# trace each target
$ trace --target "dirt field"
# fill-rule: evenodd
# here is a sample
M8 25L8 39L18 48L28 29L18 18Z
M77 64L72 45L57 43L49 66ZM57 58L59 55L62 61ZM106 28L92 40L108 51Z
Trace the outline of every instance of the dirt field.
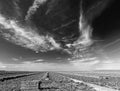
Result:
M31 72L14 72L8 73L6 72L2 73L1 71L0 78L0 91L119 91L119 88L114 88L116 87L116 83L115 85L110 85L117 82L114 81L119 81L117 77L112 77L106 78L108 77L100 75L102 76L96 78L95 75L91 76L81 76L77 74L73 73L70 74L69 72L65 74L64 72Z

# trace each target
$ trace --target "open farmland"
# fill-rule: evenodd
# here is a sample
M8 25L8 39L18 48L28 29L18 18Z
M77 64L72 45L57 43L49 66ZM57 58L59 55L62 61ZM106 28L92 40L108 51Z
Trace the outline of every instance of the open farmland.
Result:
M91 72L60 72L62 75L75 79L85 82L97 85L104 87L110 88L120 91L120 72L118 71L93 71Z
M102 85L100 85L98 78L94 78L94 75L93 77L79 76L78 74L76 75L73 71L72 74L66 72L64 73L65 72L8 72L8 76L6 71L4 74L2 73L0 81L0 91L119 91L114 89L116 88L112 88ZM66 73L67 73L68 74L64 74Z
M35 72L33 73L24 73L24 75L23 77L21 73L20 73L16 75L16 78L14 74L9 75L7 79L7 74L6 72L5 74L5 78L6 78L5 80L4 78L3 74L1 79L4 79L4 80L1 80L0 83L0 91L97 91L92 87L88 86L87 84L76 82L72 80L71 79L57 73L51 72ZM13 79L12 77L13 75Z

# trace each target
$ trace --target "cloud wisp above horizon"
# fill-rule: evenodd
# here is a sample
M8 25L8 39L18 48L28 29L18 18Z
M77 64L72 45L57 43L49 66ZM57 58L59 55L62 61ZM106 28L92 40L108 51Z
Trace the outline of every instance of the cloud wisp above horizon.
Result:
M0 3L0 69L7 70L50 70L60 71L59 70L65 71L75 70L73 71L88 70L111 69L115 70L116 69L120 69L119 64L120 64L119 57L120 51L119 53L120 40L119 36L120 34L119 29L120 31L119 13L118 15L119 9L119 5L117 5L118 1L110 5L110 0L93 0L89 2L86 0L76 0L78 1L69 0L22 0L24 1L18 0L11 1L7 0L1 0ZM107 8L107 6L111 6Z

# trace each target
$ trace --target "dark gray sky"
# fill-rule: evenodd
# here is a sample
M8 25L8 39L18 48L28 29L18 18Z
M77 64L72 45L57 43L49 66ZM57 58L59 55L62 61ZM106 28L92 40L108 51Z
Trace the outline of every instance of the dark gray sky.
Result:
M1 0L0 3L0 16L1 23L0 28L1 26L0 33L0 67L1 69L10 70L84 70L93 69L95 66L95 69L105 69L105 65L107 70L108 69L112 67L116 67L114 68L119 70L118 63L120 64L119 59L120 42L119 38L120 34L120 17L120 6L118 0L116 0L108 5L108 7L103 10L100 14L96 16L97 13L92 14L88 12L87 14L95 17L96 18L92 18L86 15L90 23L91 27L93 27L93 37L92 35L93 40L100 40L93 45L93 49L97 47L98 47L97 52L101 54L99 56L104 55L105 59L103 57L102 61L98 59L95 60L95 57L88 59L90 61L83 62L83 59L72 60L69 59L73 56L62 50L66 48L65 44L73 43L80 35L79 32L79 28L80 6L80 1L76 0L75 1L69 0L60 1L60 0L55 1L53 0L49 2L42 4L36 11L32 11L33 15L29 16L32 12L28 12L33 4L33 0L24 0L19 2L6 0ZM38 39L38 35L42 35L46 36L48 34L54 38L56 42L56 45L61 44L62 49L57 48L59 49L52 50L46 49L48 51L44 52L40 51L38 53L33 50L36 48L37 43L34 43L34 38L31 39L31 41L24 38L25 40L24 39L23 41L21 37L20 43L22 40L23 44L18 43L19 41L20 40L16 41L17 40L11 42L12 38L15 39L13 38L19 39L19 36L15 35L11 33L9 40L10 41L6 40L8 38L2 37L4 33L8 34L10 33L10 29L6 29L4 30L2 25L4 21L3 17L6 19L13 19L19 21L20 24L25 27L29 26L32 27L33 31L38 33L31 36L37 35ZM93 3L93 7L94 5L94 0L91 0L91 2L87 2L87 0L86 0L87 4L91 7ZM26 15L27 14L28 14L28 18L27 22L24 20ZM30 43L36 46L34 47L30 47L32 46L28 44ZM99 0L95 2L103 2L103 0ZM89 7L87 8L83 8L86 10L90 9L89 8ZM46 42L47 45L50 45L49 42ZM5 23L6 26L9 23ZM15 29L19 29L19 26ZM93 20L91 22L91 19L95 19ZM25 29L21 27L20 28L21 29ZM24 48L24 45L28 45L26 46ZM49 37L47 41L50 39ZM102 50L102 54L100 53ZM11 23L14 25L16 24ZM45 44L43 47L46 46ZM36 30L34 29L37 28Z

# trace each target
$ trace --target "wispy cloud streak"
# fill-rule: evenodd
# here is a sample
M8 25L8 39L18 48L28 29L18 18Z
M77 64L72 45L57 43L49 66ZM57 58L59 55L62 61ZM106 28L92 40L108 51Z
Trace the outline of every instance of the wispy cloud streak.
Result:
M44 52L49 50L60 49L60 45L57 43L56 42L53 38L54 37L50 36L46 35L47 36L39 35L36 31L35 33L35 28L31 28L30 26L21 26L18 21L14 20L11 20L6 18L2 15L0 13L0 31L2 35L3 35L5 39L11 42L21 46L27 48L31 49L37 52L40 51Z
M90 61L92 61L90 60L95 58L91 55L90 50L90 48L89 48L93 43L92 38L91 40L92 33L92 29L90 25L88 24L86 19L85 18L83 13L80 13L79 24L79 31L80 35L78 39L77 40L72 43L74 44L68 44L67 46L71 48L73 47L74 49L75 50L71 52L70 50L70 53L73 54L73 59L79 59L79 61L83 60L81 61L87 61L85 60Z
M47 1L48 0L35 0L33 4L29 9L25 18L25 20L29 20L31 17L37 10L40 6L41 5Z

